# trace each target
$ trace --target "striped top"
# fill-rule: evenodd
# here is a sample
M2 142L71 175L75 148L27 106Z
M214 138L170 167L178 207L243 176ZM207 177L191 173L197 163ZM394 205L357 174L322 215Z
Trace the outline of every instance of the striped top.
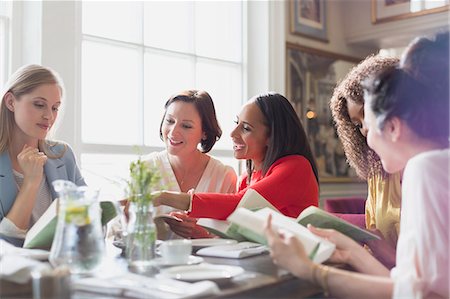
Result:
M30 219L29 228L38 220L47 209L50 205L52 201L52 197L50 188L47 183L46 176L43 176L37 193L34 206L31 215ZM0 222L0 234L7 236L18 238L24 238L27 230L23 230L18 227L6 217ZM14 178L17 184L19 190L23 184L24 178L22 174L14 170L13 169Z

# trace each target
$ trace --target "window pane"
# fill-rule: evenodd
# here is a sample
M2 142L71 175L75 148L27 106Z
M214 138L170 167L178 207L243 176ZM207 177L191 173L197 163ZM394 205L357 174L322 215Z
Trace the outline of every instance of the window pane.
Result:
M105 2L91 1L82 1L82 33L113 39L138 43L141 43L142 39L142 3L129 1L123 2L119 2L109 1Z
M231 166L235 171L238 177L238 182L240 177L240 172L239 168L240 168L239 160L235 159L232 152L231 155L232 156L225 156L215 155L214 150L209 153L211 155L215 158L219 160L225 165ZM242 160L244 163L245 165L245 160Z
M193 53L193 2L183 1L174 2L170 1L153 1L144 3L144 41L145 45L158 48L188 53Z
M8 44L7 31L7 27L6 25L7 19L0 16L0 67L1 65L0 72L0 89L1 91L6 83L7 78L6 78L8 71L8 67L7 60L8 62L7 54Z
M137 155L91 154L81 154L81 170L82 174L85 179L88 186L100 189L101 199L121 199L125 198L125 182L129 177L129 166L130 162L135 160L139 157Z
M242 101L242 78L240 66L205 60L199 60L197 64L197 88L208 91L213 99L219 122L223 132L221 139L216 144L213 148L232 150L232 144L230 134L235 125L236 116L239 111Z
M198 1L195 6L195 42L196 54L200 56L215 58L237 62L242 61L242 3L239 1L206 2Z
M110 144L124 144L128 145L141 144L141 135L140 110L141 96L140 56L138 50L87 41L83 41L82 50L82 141L87 143Z
M144 93L145 97L144 108L145 113L144 118L145 145L156 146L164 146L159 137L159 127L164 111L164 104L173 94L183 90L194 88L194 64L192 58L180 55L152 53L149 52L145 54L144 63L145 67L144 76Z

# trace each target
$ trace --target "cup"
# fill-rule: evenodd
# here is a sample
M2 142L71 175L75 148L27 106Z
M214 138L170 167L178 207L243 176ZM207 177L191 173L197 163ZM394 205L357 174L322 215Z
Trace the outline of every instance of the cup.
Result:
M160 250L163 261L168 264L182 264L187 263L192 252L192 244L191 240L185 239L180 239L178 240L172 240L164 241L160 246Z

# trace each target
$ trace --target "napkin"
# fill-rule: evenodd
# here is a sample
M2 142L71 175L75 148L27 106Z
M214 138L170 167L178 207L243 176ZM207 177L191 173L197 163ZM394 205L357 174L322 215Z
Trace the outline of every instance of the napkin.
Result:
M267 252L268 250L267 246L258 243L248 242L240 242L240 243L228 245L214 246L203 248L196 252L197 255L218 257L231 258L238 258L236 259L252 256L261 254Z
M84 278L74 281L73 286L73 290L95 293L112 296L119 296L124 297L149 299L153 298L170 299L193 298L204 296L210 296L219 292L218 286L213 281L204 281L193 283L184 282L165 278L157 278L147 277L131 273L127 273L115 277L103 278L98 277Z
M0 239L0 279L22 284L27 282L31 277L31 271L35 269L40 268L38 269L50 268L50 265L35 260L30 258L36 251L16 247ZM38 250L39 256L43 255L42 250ZM48 252L46 252L46 253L48 257Z
M5 255L13 255L17 256L17 255L37 260L47 260L50 252L46 250L36 249L27 249L19 247L14 246L11 244L5 241L0 239L0 257L3 257Z

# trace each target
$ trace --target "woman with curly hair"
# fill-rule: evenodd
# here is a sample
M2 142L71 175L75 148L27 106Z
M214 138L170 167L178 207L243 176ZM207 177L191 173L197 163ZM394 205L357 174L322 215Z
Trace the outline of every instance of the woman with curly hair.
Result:
M270 215L267 220L266 235L274 263L286 269L301 279L309 281L321 287L325 296L330 295L334 298L417 298L450 298L450 264L448 247L449 241L450 198L449 99L449 56L449 32L443 32L432 38L421 37L413 41L404 53L398 66L390 67L364 81L363 86L365 102L364 107L364 122L367 127L367 144L379 155L383 168L390 173L403 171L402 192L401 228L397 246L397 262L395 267L390 271L352 239L335 230L309 227L311 232L334 243L337 247L328 261L336 263L346 263L359 273L313 263L306 253L300 240L280 230L273 229Z
M368 245L375 257L391 269L395 264L395 252L399 231L401 194L401 173L387 174L383 169L379 156L368 146L366 138L368 129L364 126L364 105L363 90L361 84L368 77L395 65L398 64L398 59L385 57L378 55L371 55L350 71L344 79L335 89L330 104L332 115L348 162L356 171L357 175L368 183L368 196L365 209L366 228L375 231L383 237L383 241L369 241Z

